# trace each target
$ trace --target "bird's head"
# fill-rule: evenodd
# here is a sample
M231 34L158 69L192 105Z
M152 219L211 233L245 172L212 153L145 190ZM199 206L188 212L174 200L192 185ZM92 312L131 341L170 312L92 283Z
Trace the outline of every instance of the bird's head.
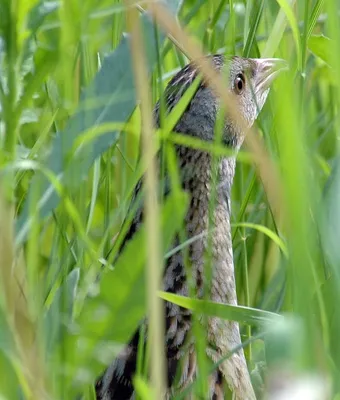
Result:
M236 96L237 110L250 127L265 103L271 83L281 70L288 66L284 60L271 58L261 59L236 57L226 58L220 54L209 57L213 67L224 76L229 76L228 85L231 92ZM175 128L177 132L197 137L204 140L210 141L214 140L216 119L219 102L214 92L203 78L201 83ZM190 63L175 75L166 88L165 95L167 111L171 111L198 75L198 66L194 63ZM239 148L243 141L244 131L238 121L227 116L223 138L223 142L230 147ZM160 103L158 102L155 109L155 116L156 124L159 124L159 109Z
M282 70L287 68L287 64L285 60L273 58L245 58L234 56L225 65L229 70L229 86L232 93L234 93L239 110L249 125L253 124L266 101L270 88L271 83Z

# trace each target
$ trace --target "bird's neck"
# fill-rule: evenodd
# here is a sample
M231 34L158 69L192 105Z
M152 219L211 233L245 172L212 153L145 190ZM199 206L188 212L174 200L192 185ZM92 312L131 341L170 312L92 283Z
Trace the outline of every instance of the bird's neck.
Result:
M226 302L236 304L236 297L230 222L231 211L230 206L231 188L235 171L235 157L227 158L220 158L215 164L210 154L196 150L181 148L179 152L181 166L183 187L190 195L190 204L186 219L187 234L189 238L200 238L193 242L190 250L194 274L196 275L197 287L202 286L205 278L205 261L209 243L211 244L210 250L213 257L213 284L211 296L213 301ZM209 213L212 205L214 212L213 222L209 224ZM212 235L212 241L207 240L208 227Z
M209 297L216 302L237 305L237 298L234 268L230 222L231 208L231 189L235 171L235 157L219 159L214 172L214 162L209 154L193 150L181 149L179 153L183 176L183 188L190 193L191 200L186 219L186 227L189 238L197 237L190 246L191 269L198 297L205 294L206 282L210 288ZM208 319L207 334L208 343L213 345L214 350L210 356L215 363L240 345L241 341L238 323L233 321L227 321L214 317ZM234 397L240 399L254 400L256 398L252 388L242 347L238 352L220 366L220 370L232 388L237 381L237 391L243 395ZM201 235L211 227L209 222L211 200L214 212L210 241L207 235ZM216 184L216 195L213 199L213 174L217 175ZM210 270L208 261L210 258L212 261ZM192 169L192 173L185 171L186 168Z
M201 212L205 214L208 212L207 202L214 201L220 206L225 209L227 215L230 216L230 207L231 189L234 177L235 171L236 160L235 156L229 157L223 157L213 160L211 154L195 149L180 147L178 152L180 163L180 169L182 173L182 181L183 187L190 195L193 200L191 206L193 209L202 208ZM214 194L216 199L211 198Z

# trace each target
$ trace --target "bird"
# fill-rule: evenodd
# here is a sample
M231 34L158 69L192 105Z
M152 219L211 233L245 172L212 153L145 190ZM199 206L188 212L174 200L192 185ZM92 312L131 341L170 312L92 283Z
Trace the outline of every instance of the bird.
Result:
M211 245L212 263L212 272L209 298L213 301L226 304L237 305L237 299L230 223L231 213L231 192L236 163L236 155L245 138L244 126L225 114L221 138L222 144L234 151L231 156L220 156L217 161L217 183L215 180L215 208L213 214L213 224ZM192 276L198 297L202 294L205 283L204 266L208 243L206 234L209 222L209 206L212 193L212 155L208 151L191 148L183 145L176 145L175 150L180 174L182 189L189 194L189 204L185 218L185 228L188 239L196 238L189 246L189 258ZM249 128L253 124L266 101L272 81L285 66L285 61L277 58L249 58L219 54L205 56L215 70L225 79L230 93L235 95L237 109ZM217 362L234 350L238 346L239 350L233 352L231 356L220 363L218 368L209 378L209 399L223 399L226 384L236 400L252 400L256 399L242 346L239 326L237 322L210 317L207 324L207 354L213 362ZM171 394L184 389L194 380L197 374L197 364L194 346L190 339L190 333L192 326L192 312L173 303L165 302L165 346L167 391L163 398L171 398ZM175 126L174 131L209 142L213 142L216 134L216 121L222 102L205 80L201 79L195 90L194 94ZM142 325L148 323L146 318L138 328L128 344L96 382L96 395L98 400L129 400L134 398L133 378L136 371L137 353ZM198 64L193 61L180 70L169 82L164 93L165 114L170 113L200 73ZM184 296L189 296L188 279L184 265L184 255L180 250L166 260L163 276L163 290ZM139 229L143 220L143 205L136 211L130 227L121 245L120 251ZM157 101L153 113L155 128L161 125L161 102ZM143 177L137 185L131 203L135 202L143 187ZM180 244L177 236L172 243L173 249ZM171 189L166 184L164 190L165 197Z

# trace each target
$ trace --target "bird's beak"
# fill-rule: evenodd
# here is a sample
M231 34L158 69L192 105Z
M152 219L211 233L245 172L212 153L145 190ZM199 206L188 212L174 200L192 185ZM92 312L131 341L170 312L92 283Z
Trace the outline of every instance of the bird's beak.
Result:
M255 94L263 92L267 90L272 82L278 75L281 72L288 69L288 64L285 60L276 58L262 58L264 59L258 58L260 59L252 59L257 63L257 68L255 88Z

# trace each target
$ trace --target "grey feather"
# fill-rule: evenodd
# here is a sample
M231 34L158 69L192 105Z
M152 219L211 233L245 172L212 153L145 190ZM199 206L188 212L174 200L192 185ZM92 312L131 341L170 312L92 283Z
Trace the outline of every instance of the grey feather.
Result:
M205 253L207 249L207 232L209 217L209 206L212 189L212 159L209 153L177 145L176 150L183 189L189 193L190 205L185 218L187 238L199 237L190 246L189 251L192 274L196 287L197 296L202 296L205 280ZM216 197L212 243L213 269L210 296L213 301L236 305L237 301L230 224L231 202L231 188L235 171L235 157L219 158L218 163ZM221 55L210 56L213 67L220 73L227 67L229 80L228 87L237 94L238 108L250 126L253 123L264 103L268 94L271 77L278 63L275 59L249 59L234 57L228 59ZM168 398L173 392L185 388L196 376L197 366L193 343L189 334L191 327L191 312L166 301L165 306L166 328L165 340L168 371ZM219 102L213 92L202 80L191 101L176 126L175 131L209 141L214 139L215 125ZM103 400L125 400L134 398L132 380L135 370L137 346L139 337L138 330L123 353L113 362L97 385L97 398ZM210 398L215 399L223 399L223 380L225 380L237 400L254 400L255 396L250 379L244 354L241 348L219 366L219 370L210 377ZM215 363L241 344L238 323L210 317L208 321L207 338L211 347L207 348L207 354ZM182 255L180 252L171 256L167 261L164 273L164 290L185 296L189 293ZM171 80L165 92L166 113L170 112L197 76L198 70L193 63L185 67ZM236 121L226 120L223 135L223 143L237 150L242 144L244 136ZM137 213L126 237L128 241L138 229L143 217L142 208ZM155 124L159 125L160 104L157 103L154 110ZM135 191L135 199L142 187L142 180ZM244 88L240 90L241 85L239 76L244 80ZM176 238L173 248L179 244Z

